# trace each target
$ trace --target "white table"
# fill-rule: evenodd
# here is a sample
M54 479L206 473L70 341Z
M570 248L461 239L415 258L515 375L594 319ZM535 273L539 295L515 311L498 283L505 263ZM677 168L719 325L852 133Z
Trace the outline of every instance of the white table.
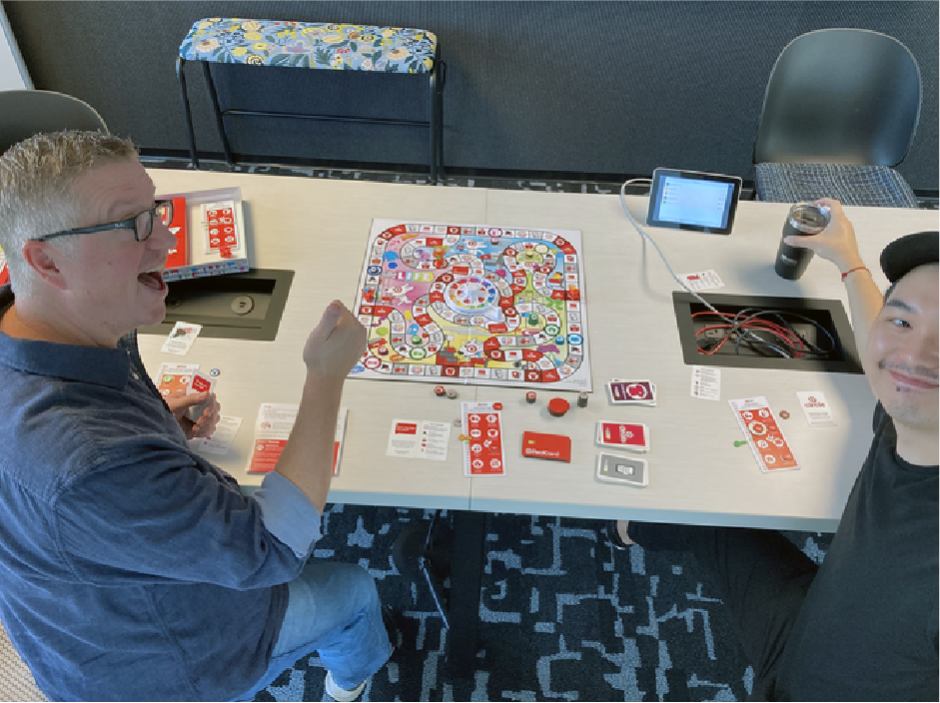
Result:
M670 293L678 288L651 246L645 245L624 216L617 196L434 187L257 175L150 170L159 194L240 186L245 204L251 267L293 269L296 273L275 342L199 338L186 358L161 353L162 336L141 335L141 353L153 374L164 360L220 369L218 393L225 414L245 418L229 456L212 459L246 486L258 485L262 477L246 473L257 409L262 402L299 402L302 345L326 304L335 297L353 305L372 218L571 229L582 231L585 262L587 313L594 392L586 409L576 407L574 394L539 391L539 403L527 406L523 389L459 386L460 400L502 401L507 465L505 477L464 478L457 429L453 430L447 462L396 459L384 455L392 418L453 421L460 415L459 402L435 397L430 384L349 379L342 398L349 415L341 473L332 483L331 502L665 521L722 525L833 531L870 443L873 398L863 375L723 368L720 403L690 397L691 372L682 357ZM773 274L772 263L788 205L741 202L733 233L727 236L649 229L678 274L715 268L726 285L718 293L827 298L847 301L836 269L817 258L799 282L787 282ZM651 428L650 485L642 490L595 481L594 426L598 419L644 422ZM781 425L802 469L769 475L761 473L747 446L733 446L742 436L726 400L763 394L775 412L786 409L791 417ZM882 288L887 284L877 264L882 246L903 233L938 228L937 212L850 208L863 256ZM610 407L602 385L612 377L650 378L658 385L658 407ZM564 464L520 457L521 435L526 430L564 434L572 437L572 463ZM823 391L839 425L810 429L801 413L795 391ZM545 404L555 394L568 398L574 407L564 418L549 417ZM629 209L641 223L645 218L646 198L628 197Z

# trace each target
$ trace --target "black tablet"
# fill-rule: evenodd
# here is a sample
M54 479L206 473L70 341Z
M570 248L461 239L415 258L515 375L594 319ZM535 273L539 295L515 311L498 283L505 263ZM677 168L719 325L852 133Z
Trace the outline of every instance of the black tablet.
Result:
M742 184L741 179L733 176L671 169L657 168L653 174L647 218L647 225L721 234L730 234Z

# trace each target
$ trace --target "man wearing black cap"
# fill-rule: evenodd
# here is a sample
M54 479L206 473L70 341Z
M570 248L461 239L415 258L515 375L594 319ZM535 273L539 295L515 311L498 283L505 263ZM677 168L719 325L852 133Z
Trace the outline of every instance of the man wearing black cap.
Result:
M883 297L858 252L854 229L836 200L819 201L832 210L831 224L818 236L793 238L787 243L812 249L838 267L848 294L857 346L877 403L873 423L874 438L823 564L819 567L783 536L774 531L618 522L607 527L613 545L622 549L635 542L650 550L689 550L710 574L731 611L747 659L754 669L752 700L938 700L938 460L940 436L938 398L938 231L904 235L884 248L880 264L891 286Z

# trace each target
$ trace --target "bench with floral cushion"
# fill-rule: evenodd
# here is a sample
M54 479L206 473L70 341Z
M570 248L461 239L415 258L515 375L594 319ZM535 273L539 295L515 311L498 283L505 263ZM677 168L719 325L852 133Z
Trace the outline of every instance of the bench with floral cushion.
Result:
M191 112L186 87L184 68L187 61L201 61L226 158L230 165L234 164L223 121L224 116L246 114L429 127L431 177L437 180L442 174L442 118L443 72L438 38L427 30L352 24L318 23L230 18L209 18L196 21L180 45L177 70L187 125L193 164L198 167ZM268 67L364 71L399 74L427 74L429 79L429 120L423 121L299 114L236 110L221 110L209 67L211 63L248 65Z

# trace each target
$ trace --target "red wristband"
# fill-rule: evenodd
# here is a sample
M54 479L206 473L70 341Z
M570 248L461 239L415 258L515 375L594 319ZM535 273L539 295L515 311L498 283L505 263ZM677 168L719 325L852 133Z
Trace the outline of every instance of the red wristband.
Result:
M866 266L857 266L841 274L841 280L844 282L847 276L852 273L856 271L862 270L869 271Z

